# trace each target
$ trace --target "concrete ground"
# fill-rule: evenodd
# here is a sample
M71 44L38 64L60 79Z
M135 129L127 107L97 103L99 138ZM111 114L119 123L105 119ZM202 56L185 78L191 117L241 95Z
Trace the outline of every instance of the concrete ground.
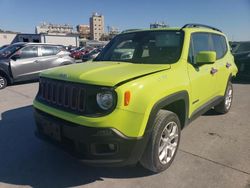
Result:
M145 170L140 166L119 168L105 168L89 167L84 165L67 154L51 145L38 140L34 135L35 126L32 114L32 101L37 91L38 83L25 84L12 86L0 91L0 187L70 187L74 186L94 188L128 187L139 188L139 187L183 188L250 188L250 124L249 120L250 114L250 85L244 84L234 84L235 94L232 110L226 115L216 115L211 111L196 120L182 131L181 144L175 160L168 170L160 174L152 174Z

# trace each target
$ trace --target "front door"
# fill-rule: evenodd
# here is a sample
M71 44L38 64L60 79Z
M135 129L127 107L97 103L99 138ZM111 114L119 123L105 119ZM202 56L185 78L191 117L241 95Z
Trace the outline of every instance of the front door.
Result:
M191 105L190 107L191 112L195 109L196 109L204 105L208 102L215 96L216 92L216 74L217 72L215 71L214 64L210 64L196 65L196 58L197 54L201 51L211 51L210 41L210 35L207 33L193 33L191 36L189 54L188 72L191 85L191 97L190 95L191 102L190 100Z
M34 45L35 46L27 46L16 52L11 60L11 68L14 80L22 80L31 79L37 77L39 73L40 69L40 65L38 59L38 46Z

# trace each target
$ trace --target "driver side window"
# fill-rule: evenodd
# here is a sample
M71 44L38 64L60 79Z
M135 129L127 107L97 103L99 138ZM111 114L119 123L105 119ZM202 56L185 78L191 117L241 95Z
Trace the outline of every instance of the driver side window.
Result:
M210 34L206 33L196 33L192 34L190 42L189 54L188 59L189 63L194 64L196 63L196 58L197 54L201 51L210 51L212 50L211 45Z
M25 47L18 52L17 53L19 57L19 59L24 59L38 57L38 47L36 46L29 46Z

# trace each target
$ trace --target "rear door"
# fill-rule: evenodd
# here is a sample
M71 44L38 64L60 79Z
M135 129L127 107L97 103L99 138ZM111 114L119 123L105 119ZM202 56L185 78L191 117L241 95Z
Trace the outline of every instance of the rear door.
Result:
M216 92L215 90L216 86L216 80L215 75L210 71L214 69L214 64L209 64L197 65L196 62L196 58L197 54L201 51L210 51L212 50L211 46L211 42L209 33L193 33L191 36L188 62L188 72L190 80L191 86L191 108L196 110L199 106L200 107L211 100Z
M10 60L11 68L13 76L14 79L19 80L31 79L37 77L39 73L40 69L40 67L38 59L38 46L36 45L29 45L17 51L14 55L16 58Z
M40 63L41 67L41 70L44 70L58 66L61 64L60 58L60 54L58 57L57 53L58 54L60 50L58 46L48 45L44 45L42 46L41 46L39 55L42 57L39 63Z
M229 70L232 65L230 64L231 62L230 57L227 56L228 49L226 40L224 36L216 34L211 34L212 38L213 46L213 51L216 51L216 59L217 59L214 66L217 70L216 79L216 91L218 92L217 95L223 93L223 95L226 88L228 79L229 78L230 70Z

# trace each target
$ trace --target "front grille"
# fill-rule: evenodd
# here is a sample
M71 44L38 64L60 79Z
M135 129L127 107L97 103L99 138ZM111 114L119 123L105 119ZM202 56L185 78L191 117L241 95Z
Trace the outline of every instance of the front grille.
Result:
M47 104L47 105L67 111L71 111L75 113L80 113L80 114L84 113L86 104L86 88L84 85L80 84L51 79L45 78L41 78L39 87L38 100L42 102Z

